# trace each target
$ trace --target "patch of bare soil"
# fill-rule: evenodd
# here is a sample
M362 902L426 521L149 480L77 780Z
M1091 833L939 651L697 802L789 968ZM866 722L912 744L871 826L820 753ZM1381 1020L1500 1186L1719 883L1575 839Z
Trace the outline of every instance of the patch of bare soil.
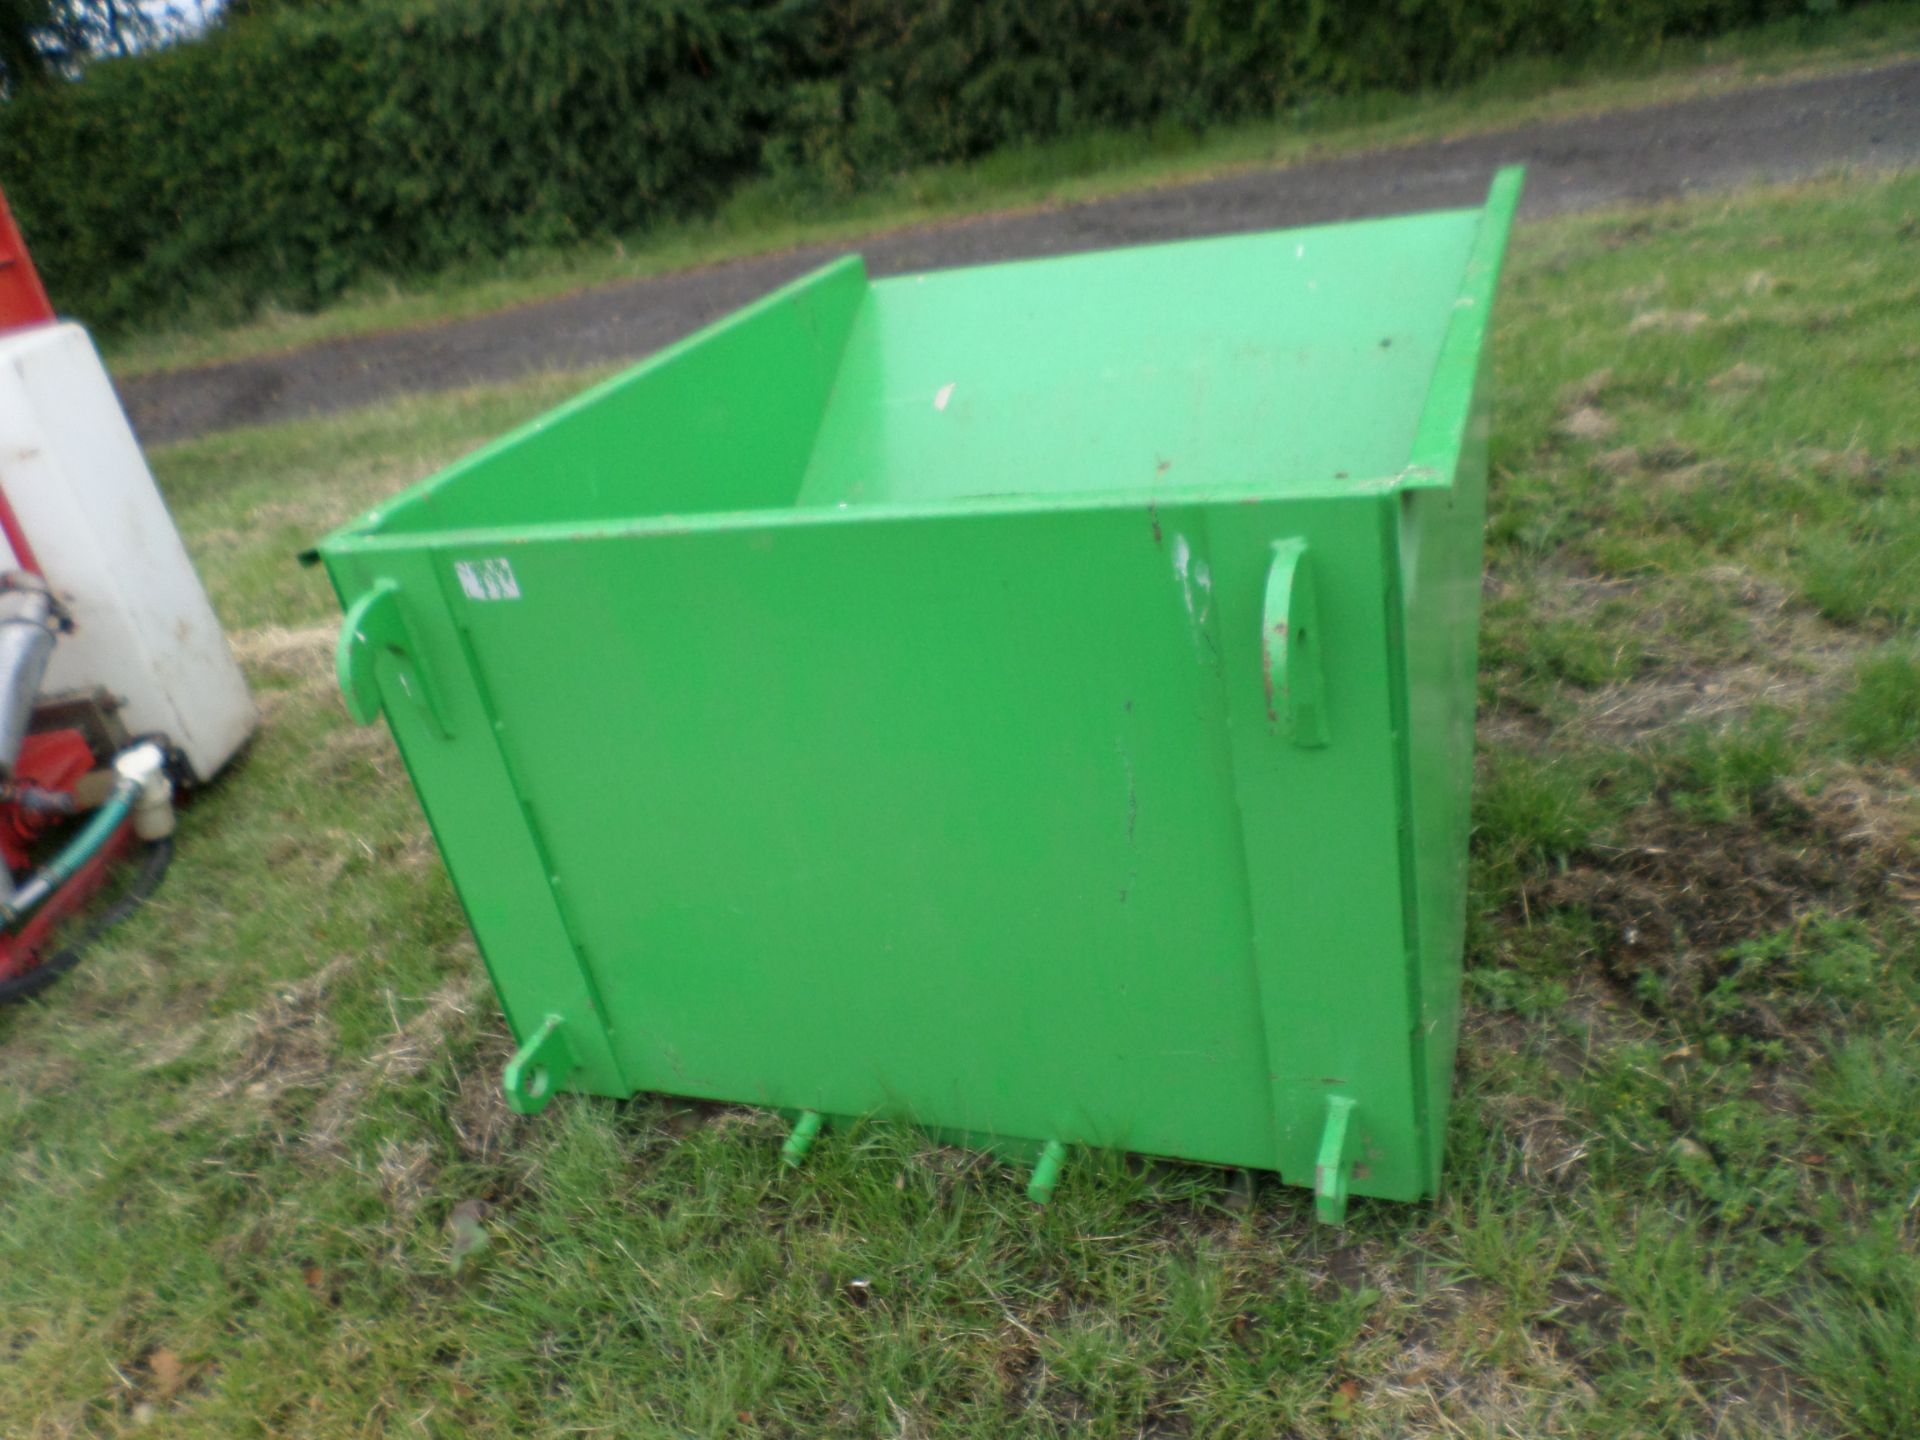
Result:
M1582 441L1597 441L1611 437L1617 429L1617 423L1612 417L1595 405L1582 405L1567 413L1556 423L1555 432L1565 438Z
M1488 1124L1506 1137L1511 1151L1519 1157L1522 1178L1533 1188L1567 1189L1581 1176L1591 1140L1570 1119L1562 1099L1521 1090L1502 1090L1482 1096L1479 1107Z
M316 778L342 781L359 771L370 770L384 779L397 780L405 776L397 747L385 724L353 725L334 730L326 735L312 756L312 772Z
M1594 690L1586 697L1573 724L1593 738L1614 743L1645 741L1663 732L1710 724L1750 713L1759 705L1801 711L1829 686L1841 667L1822 665L1790 670L1767 664L1748 662L1721 666L1675 665L1648 676Z
M1575 973L1567 977L1568 992L1557 1013L1564 1025L1545 1026L1511 1011L1491 1010L1470 1001L1463 1006L1459 1058L1462 1093L1471 1092L1484 1122L1504 1139L1505 1152L1518 1158L1521 1179L1534 1190L1572 1190L1582 1183L1593 1136L1587 1122L1568 1110L1562 1087L1513 1086L1505 1077L1486 1084L1483 1072L1498 1068L1501 1057L1525 1053L1540 1057L1568 1082L1586 1072L1595 1038L1624 1039L1651 1032L1639 1008L1623 1001L1615 984L1601 976Z
M1811 916L1844 917L1915 886L1915 877L1905 866L1912 835L1858 824L1841 834L1827 822L1837 812L1800 803L1787 786L1775 786L1750 817L1712 824L1678 812L1664 800L1641 810L1623 844L1579 856L1534 897L1556 906L1578 907L1595 917L1603 936L1597 957L1601 971L1641 1007L1681 1021L1706 1021L1720 1033L1756 1040L1791 1040L1810 1017L1801 1011L1814 1000L1783 976L1774 984L1766 975L1731 989L1720 985L1740 963L1729 951L1744 942L1775 934Z
M242 1018L228 1039L238 1056L214 1091L215 1100L241 1096L269 1107L289 1090L316 1087L326 1083L336 1064L335 1031L324 1009L329 988L354 965L353 956L337 956L307 977L277 990L260 1010Z
M1910 780L1901 774L1842 764L1820 775L1818 784L1800 777L1784 782L1781 788L1786 799L1808 815L1817 827L1859 855L1888 866L1888 886L1902 901L1920 900L1920 891L1906 871L1915 861L1920 839L1920 801Z
M1726 391L1738 391L1754 389L1764 385L1769 378L1769 372L1763 367L1742 361L1710 378L1707 383L1710 389Z

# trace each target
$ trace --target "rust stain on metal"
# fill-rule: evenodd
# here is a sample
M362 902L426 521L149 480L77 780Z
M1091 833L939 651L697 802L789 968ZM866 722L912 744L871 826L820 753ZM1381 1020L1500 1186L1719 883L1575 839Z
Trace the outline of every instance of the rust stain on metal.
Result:
M1273 669L1273 648L1262 646L1262 664L1267 713L1270 723L1278 724L1278 718ZM1281 643L1285 642L1287 631L1287 622L1281 621L1274 624L1273 629L1275 636Z

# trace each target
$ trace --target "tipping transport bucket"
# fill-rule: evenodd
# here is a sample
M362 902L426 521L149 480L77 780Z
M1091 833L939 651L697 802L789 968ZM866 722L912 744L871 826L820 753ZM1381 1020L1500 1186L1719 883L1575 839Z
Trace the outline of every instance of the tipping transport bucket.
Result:
M562 1089L614 1097L649 1091L774 1107L796 1116L794 1159L827 1119L887 1114L1037 1162L1032 1191L1042 1199L1075 1144L1279 1172L1340 1219L1349 1194L1412 1200L1437 1190L1458 1018L1488 422L1485 335L1521 174L1503 170L1479 208L870 281L857 256L824 267L464 459L328 537L318 548L345 608L339 671L354 717L392 726L520 1047L504 1079L513 1104L533 1111Z

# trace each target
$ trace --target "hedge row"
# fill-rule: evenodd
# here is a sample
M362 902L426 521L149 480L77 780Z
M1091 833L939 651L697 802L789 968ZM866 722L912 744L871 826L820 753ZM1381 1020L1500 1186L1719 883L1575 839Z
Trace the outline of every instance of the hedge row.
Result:
M897 169L1090 128L1170 121L1192 127L1268 113L1313 92L1458 83L1503 55L1644 46L1668 35L1709 33L1803 8L1786 0L1065 0L367 0L336 9L295 9L218 29L202 40L90 67L82 77L0 102L0 178L62 307L108 329L155 322L208 295L310 307L368 275L417 276L453 262L640 227L711 209L736 184L759 175L842 192Z

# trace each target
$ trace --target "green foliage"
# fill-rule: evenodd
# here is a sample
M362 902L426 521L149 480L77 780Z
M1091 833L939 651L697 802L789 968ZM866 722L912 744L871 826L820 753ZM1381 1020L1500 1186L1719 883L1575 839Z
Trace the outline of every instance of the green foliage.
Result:
M1256 95L1243 86L1207 114L1189 100L1188 56L1176 40L1184 7L1179 0L1051 0L979 5L950 0L904 5L892 0L829 0L797 10L805 20L778 33L789 83L761 154L765 172L786 185L845 193L904 165L971 158L999 148L1113 124L1133 124L1167 116L1194 122L1257 110Z
M142 5L133 0L0 0L0 99L26 87L53 83L88 56L131 51L138 44L150 41L167 12L178 7L161 4Z
M168 312L189 297L220 287L249 298L317 304L365 272L418 273L469 258L629 227L717 200L752 165L766 99L778 90L764 44L770 7L663 0L632 7L613 0L494 0L285 13L146 56L97 63L76 83L15 100L0 111L0 154L9 157L4 182L50 287L71 310L102 326Z
M909 168L1115 127L1194 128L1312 107L1318 98L1363 89L1406 89L1463 83L1503 56L1643 49L1803 9L1789 0L1633 0L1576 8L1535 0L1410 0L1331 6L1312 0L740 0L409 0L393 6L266 4L195 42L92 65L78 82L40 88L0 106L0 175L61 304L106 331L179 316L196 304L316 306L371 275L398 277L707 213L747 180L789 196L849 195Z

